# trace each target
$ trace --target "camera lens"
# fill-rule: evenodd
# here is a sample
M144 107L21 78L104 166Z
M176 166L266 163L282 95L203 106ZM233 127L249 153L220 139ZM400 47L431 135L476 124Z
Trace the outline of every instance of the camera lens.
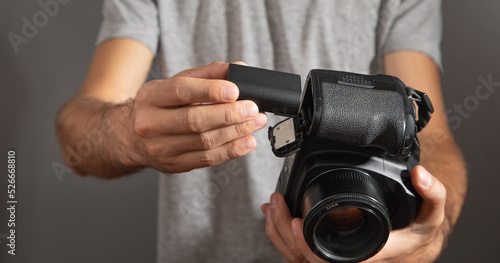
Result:
M366 173L358 170L350 169L337 169L325 172L317 176L308 186L305 192L303 202L304 228L304 236L311 250L324 260L342 262L358 262L373 256L384 246L389 234L390 229L389 218L382 194L375 180Z
M365 221L365 218L363 213L359 208L342 208L331 212L327 214L326 219L326 223L335 230L347 234L361 227Z

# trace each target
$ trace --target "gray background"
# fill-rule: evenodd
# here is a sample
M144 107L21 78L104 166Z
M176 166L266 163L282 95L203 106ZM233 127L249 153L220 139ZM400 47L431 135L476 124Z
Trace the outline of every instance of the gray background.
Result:
M7 38L8 31L21 35L22 17L30 19L43 9L35 1L2 0L0 7L0 95L1 115L0 148L5 159L7 150L16 150L17 166L16 256L8 256L6 245L6 173L0 175L0 262L154 262L156 245L156 201L158 172L151 170L121 180L109 181L80 177L68 172L54 170L53 165L62 162L54 128L54 119L58 109L79 87L83 80L93 52L93 45L101 19L101 1L70 1L40 27L37 34L19 47L19 53L15 53ZM500 262L500 251L497 247L500 242L500 199L496 190L500 184L500 175L498 171L500 116L500 94L498 90L476 105L470 104L467 118L461 117L462 123L454 132L468 162L470 184L468 197L462 217L450 242L439 262ZM464 1L448 0L443 3L444 21L443 55L445 72L443 82L447 108L453 110L453 105L472 102L480 75L486 78L491 74L494 81L500 82L500 2L486 0Z

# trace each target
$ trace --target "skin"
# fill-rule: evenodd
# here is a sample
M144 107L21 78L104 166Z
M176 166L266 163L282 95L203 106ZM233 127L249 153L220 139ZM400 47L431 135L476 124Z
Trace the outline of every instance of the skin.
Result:
M438 257L458 218L465 198L467 182L465 165L461 154L454 141L453 137L446 121L444 106L440 85L439 72L434 62L427 56L421 53L412 51L399 51L385 55L385 73L399 78L406 84L427 93L432 101L435 111L429 125L418 134L421 144L421 164L412 171L412 183L415 189L423 199L421 209L414 222L405 228L391 232L387 243L379 253L364 262L432 262ZM310 249L304 239L302 232L303 223L301 218L292 218L282 195L274 192L270 199L270 203L263 204L261 208L263 213L266 217L266 233L274 245L289 262L325 262L316 256Z
M120 177L147 167L153 167L163 172L172 173L186 172L197 168L215 165L244 155L256 148L256 142L252 133L266 126L267 118L265 114L259 113L256 105L250 101L236 101L239 93L235 84L225 80L228 64L219 62L183 71L168 79L151 81L143 84L153 60L153 54L146 46L132 39L117 38L105 42L97 47L86 79L79 93L61 108L57 118L58 136L66 163L79 175L91 174L108 179ZM466 179L464 163L446 122L439 81L439 72L430 58L418 52L402 51L388 54L385 58L386 73L400 78L407 84L427 93L432 100L436 111L430 124L419 135L422 146L421 164L435 176L430 175L421 165L412 171L412 182L424 201L418 218L409 227L391 232L387 245L368 262L431 262L438 256L458 217L466 194ZM302 219L292 218L282 196L276 193L271 196L271 202L262 206L262 210L266 217L266 233L275 246L289 262L321 262L306 245L302 233Z
M228 67L227 63L216 62L205 66L183 71L168 79L156 80L143 84L154 56L147 47L137 41L129 39L112 39L97 47L87 78L80 92L61 109L57 121L58 135L66 162L77 173L81 175L91 174L105 178L116 178L147 167L153 167L163 172L170 173L186 172L196 168L211 166L245 155L256 148L256 140L250 134L266 126L267 118L265 114L259 113L256 103L249 101L236 101L239 91L234 83L224 80ZM89 143L90 147L82 147L88 139L87 133L93 133L92 137L101 138L99 143Z

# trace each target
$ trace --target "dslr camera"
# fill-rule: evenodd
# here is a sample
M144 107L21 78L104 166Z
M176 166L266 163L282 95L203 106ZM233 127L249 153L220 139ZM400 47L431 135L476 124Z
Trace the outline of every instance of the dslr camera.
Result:
M433 111L432 105L427 95L410 87L405 86L398 78L386 75L365 75L329 70L310 70L303 91L299 75L231 64L228 73L228 80L233 82L240 88L240 99L254 100L261 110L289 117L269 129L269 137L274 155L286 158L277 185L277 191L283 194L292 216L303 218L303 235L311 250L319 257L330 262L358 262L372 257L383 248L391 230L405 227L413 221L419 210L421 199L412 186L410 178L411 171L419 162L419 144L417 133L427 125Z

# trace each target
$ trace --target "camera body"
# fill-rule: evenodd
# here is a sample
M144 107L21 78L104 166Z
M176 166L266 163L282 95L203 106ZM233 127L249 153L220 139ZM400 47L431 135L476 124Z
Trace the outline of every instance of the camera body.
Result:
M404 85L399 79L385 75L364 75L330 70L310 70L304 90L300 91L300 77L296 75L230 64L228 80L235 82L240 90L240 98L253 99L263 110L291 117L269 128L269 137L274 154L279 157L286 157L277 185L277 191L283 194L293 217L304 218L304 238L313 252L324 260L335 262L357 262L372 257L384 246L391 230L405 227L413 221L419 210L421 199L413 188L410 179L411 171L419 162L419 143L417 134L428 122L433 111L432 105L427 95Z

